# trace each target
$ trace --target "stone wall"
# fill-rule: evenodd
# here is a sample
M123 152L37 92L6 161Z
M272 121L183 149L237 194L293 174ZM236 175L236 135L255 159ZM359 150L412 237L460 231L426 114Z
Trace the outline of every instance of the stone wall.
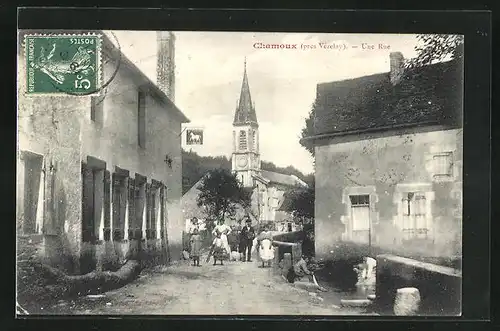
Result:
M109 270L116 269L129 258L141 258L146 265L166 262L170 259L179 259L182 251L182 232L184 225L180 203L182 193L181 124L185 119L172 103L162 98L152 83L125 58L116 57L118 51L104 42L104 55L103 82L110 82L103 91L103 96L92 99L88 96L51 97L47 96L28 97L24 95L26 88L25 60L21 51L18 57L19 82L17 185L17 223L20 251L35 246L38 257L50 264L64 268L69 274L87 272L94 268ZM103 163L105 169L112 173L118 168L128 170L132 178L137 174L144 176L149 184L153 179L166 185L165 199L165 233L164 238L115 241L111 238L104 239L104 212L95 215L99 233L96 243L82 243L82 162L88 162L89 157ZM34 199L39 200L33 221L35 229L25 234L25 216L26 176L40 178L39 193ZM138 147L138 95L140 89L146 96L146 146ZM33 166L26 167L27 159L35 161L37 176L31 176ZM95 116L91 117L92 101L95 105ZM166 162L167 156L171 161L170 165ZM82 260L87 268L82 268ZM157 234L160 228L157 224Z
M81 225L80 219L81 209L81 177L80 154L80 109L90 106L88 98L71 97L25 96L26 86L25 59L22 53L18 57L18 138L16 206L17 215L18 235L25 236L36 236L30 243L38 245L38 256L49 263L63 267L70 273L79 273L79 260ZM25 219L25 203L24 199L28 183L25 177L30 172L28 164L34 158L40 159L36 176L39 180L39 189L36 216L39 227L38 231L30 232L23 231L23 223ZM28 238L19 241L19 245L30 242Z
M462 131L458 129L450 130L429 127L397 132L388 132L358 135L354 137L335 137L316 146L315 250L318 258L330 259L333 253L337 258L349 255L359 248L358 257L362 257L366 250L363 246L371 246L372 250L392 251L406 256L419 257L438 257L461 256L461 243L462 221L461 217L462 145ZM428 238L424 240L403 240L403 233L401 229L401 212L402 191L422 190L426 191L427 214L430 218ZM349 195L370 195L370 210L371 232L361 237L353 235ZM445 177L435 176L437 167L432 157L442 152L451 152L453 160L452 175Z
M377 260L376 295L376 304L379 310L385 313L392 313L396 290L405 287L414 287L419 290L421 299L419 312L418 313L422 315L442 315L455 316L461 314L461 300L462 276L461 272L455 269L391 255L378 255Z

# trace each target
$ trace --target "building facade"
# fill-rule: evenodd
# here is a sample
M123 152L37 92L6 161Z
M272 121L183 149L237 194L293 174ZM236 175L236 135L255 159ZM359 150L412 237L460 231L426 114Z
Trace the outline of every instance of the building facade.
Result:
M287 175L261 169L261 163L259 147L260 136L259 133L259 127L256 114L255 105L252 101L249 84L245 59L242 85L233 123L233 150L231 159L233 172L245 188L252 189L252 211L259 221L275 221L277 211L283 202L285 192L297 186L308 186L304 182L297 177L292 175Z
M103 35L102 49L104 82L110 81L100 97L25 97L26 83L20 78L18 87L19 103L18 115L17 206L18 234L20 238L29 238L29 242L38 245L38 254L49 263L62 266L70 273L84 273L94 270L112 270L130 258L139 258L148 263L156 264L180 258L182 247L182 232L184 225L180 203L182 193L181 124L189 121L168 96L152 82ZM22 47L18 59L19 77L24 77L25 63ZM165 45L159 44L159 49L168 49Z
M378 254L384 252L425 260L452 257L461 258L462 230L462 115L463 67L455 61L434 64L412 70L404 70L402 53L391 53L390 72L330 83L317 84L317 109L315 121L315 135L308 138L314 142L316 163L315 246L317 258L339 259Z

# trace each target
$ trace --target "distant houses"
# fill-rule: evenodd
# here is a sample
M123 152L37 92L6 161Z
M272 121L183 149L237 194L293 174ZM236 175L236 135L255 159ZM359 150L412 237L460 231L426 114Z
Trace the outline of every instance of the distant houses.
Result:
M307 138L315 147L316 182L315 223L315 249L318 258L344 259L379 252L391 252L414 258L431 259L451 257L460 258L462 238L462 167L463 154L462 129L463 67L454 61L434 64L408 71L403 69L403 54L391 52L389 72L340 81L318 84L315 135Z

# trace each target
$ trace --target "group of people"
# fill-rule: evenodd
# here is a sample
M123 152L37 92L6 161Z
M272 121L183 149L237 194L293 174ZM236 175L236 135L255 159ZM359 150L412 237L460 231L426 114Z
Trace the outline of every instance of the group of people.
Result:
M266 265L271 266L274 255L274 250L272 244L272 234L269 228L265 227L259 236L256 236L256 231L249 217L245 217L245 224L241 229L234 226L230 227L221 219L211 232L214 237L206 262L208 263L212 256L214 266L218 261L222 265L224 260L239 260L245 262L252 262L252 249L256 240L256 249L262 262L263 267ZM201 254L202 240L197 226L198 220L193 217L192 222L193 226L190 241L190 256L193 261L193 266L199 266L199 259Z

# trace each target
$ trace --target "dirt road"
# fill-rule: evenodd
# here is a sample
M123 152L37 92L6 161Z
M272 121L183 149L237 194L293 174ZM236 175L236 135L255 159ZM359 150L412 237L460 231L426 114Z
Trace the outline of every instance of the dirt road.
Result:
M360 314L361 310L340 308L335 300L340 299L331 294L313 294L288 284L278 275L274 275L271 268L261 268L258 262L225 262L223 266L204 263L199 267L195 267L184 261L167 267L143 273L139 279L118 290L107 292L101 297L94 298L82 297L74 301L64 301L52 307L46 307L45 313L68 314L101 314L110 315L121 314L200 315L344 315Z

